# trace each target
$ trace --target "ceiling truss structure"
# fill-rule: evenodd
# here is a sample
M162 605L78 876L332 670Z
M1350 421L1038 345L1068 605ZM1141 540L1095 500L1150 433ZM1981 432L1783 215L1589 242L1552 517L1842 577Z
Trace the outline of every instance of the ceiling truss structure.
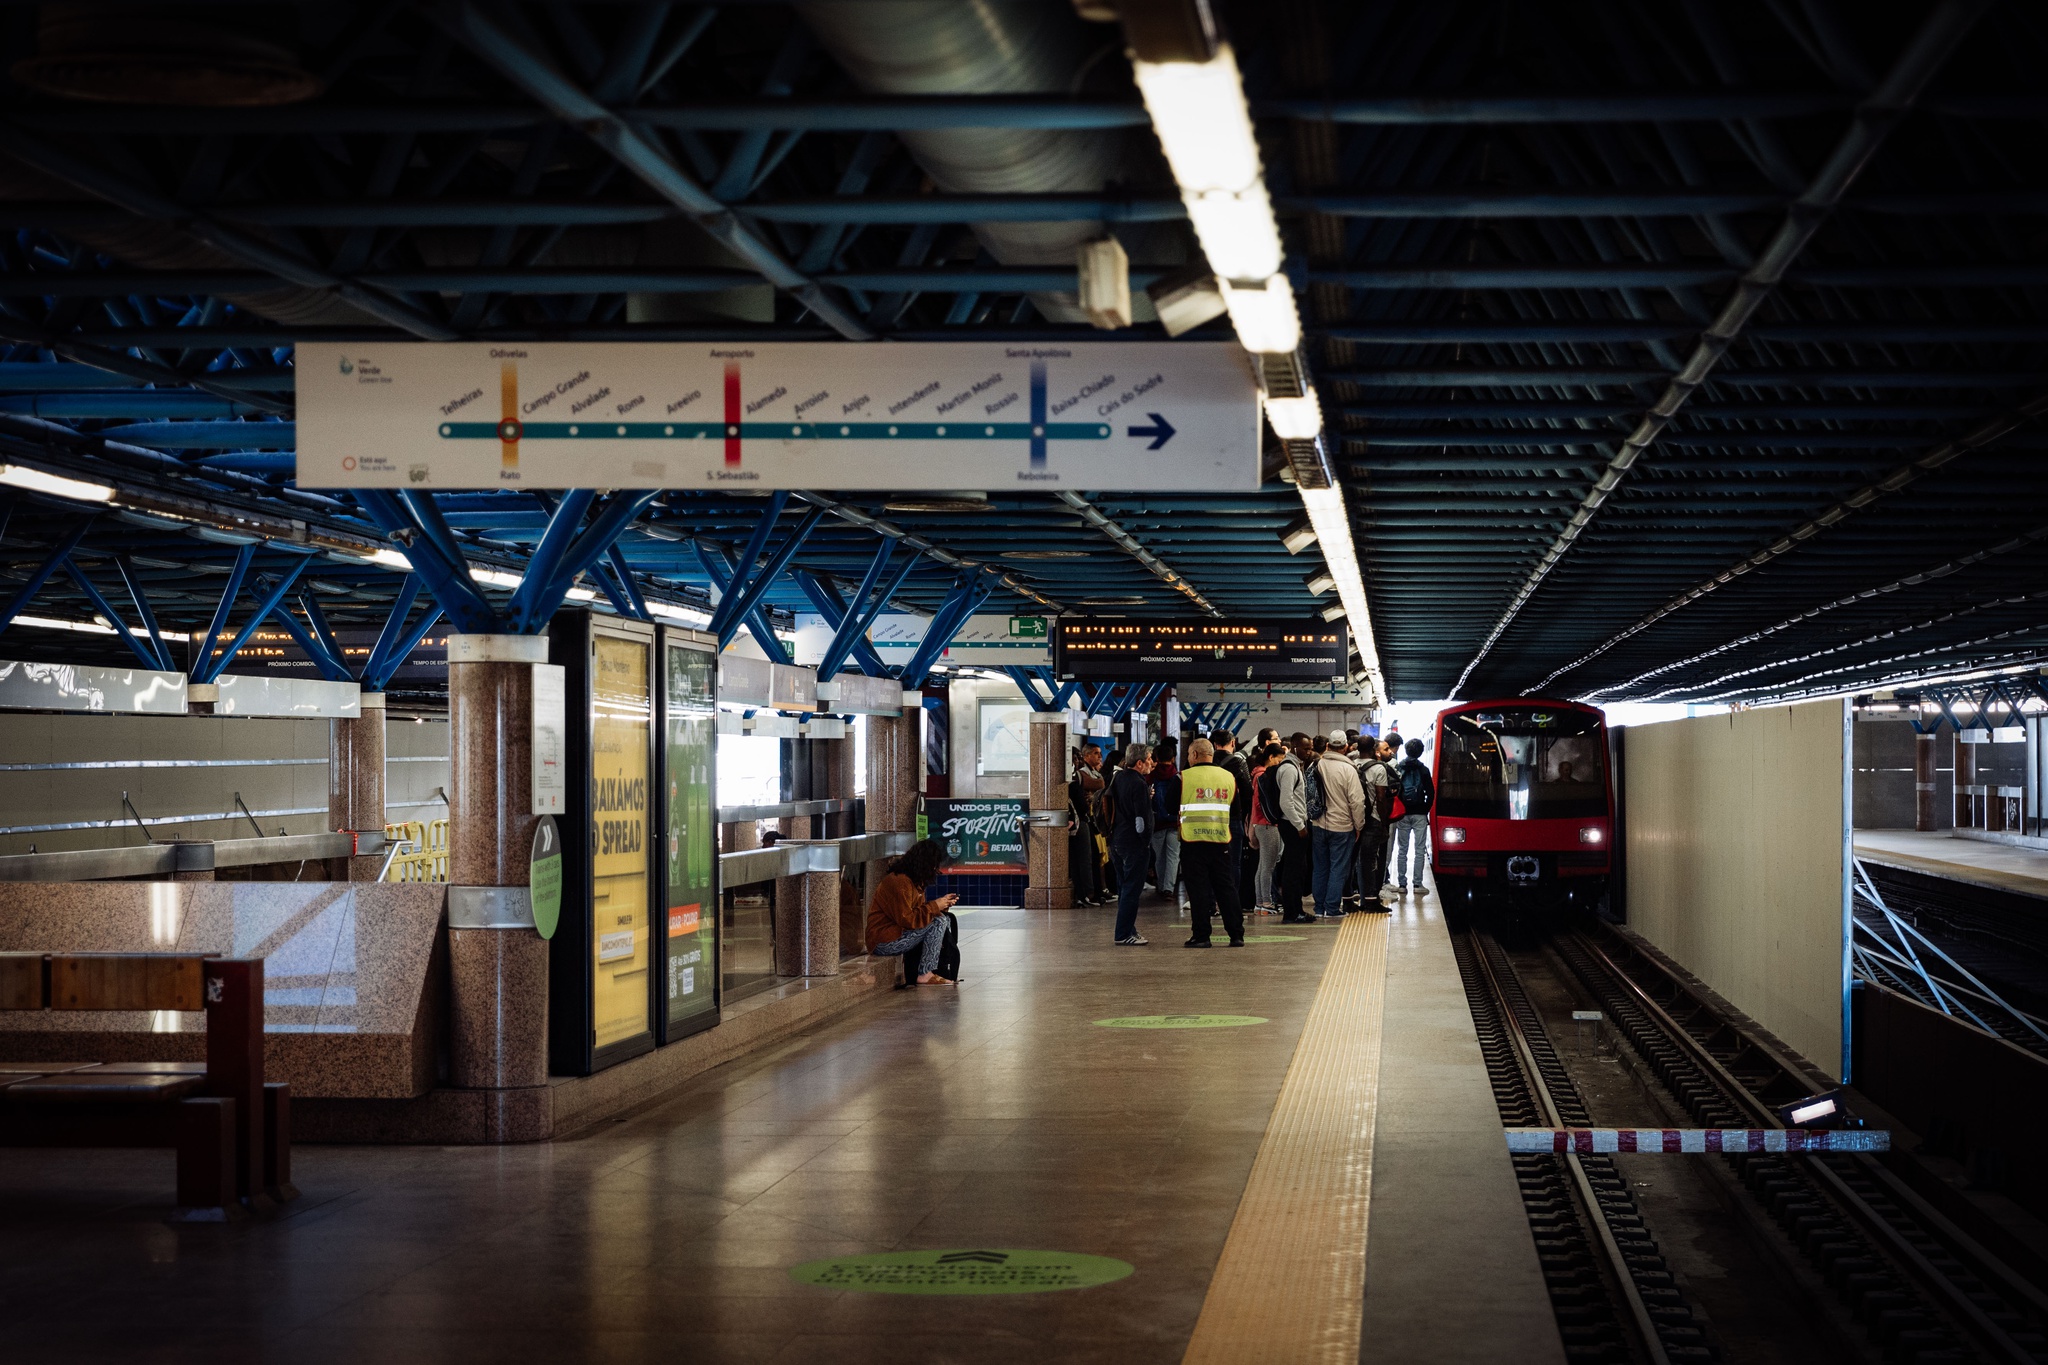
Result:
M1706 5L1276 0L1218 5L1246 76L1391 690L1404 697L1552 692L1601 699L1756 700L2048 658L2039 414L2048 408L2047 17L2012 0ZM299 339L1090 339L1110 335L1061 319L1072 268L998 247L1035 226L1083 223L1125 242L1135 289L1188 263L1194 244L1111 30L1046 0L1086 70L1057 89L880 88L816 20L821 4L296 4L298 57L323 93L277 109L135 108L66 100L0 80L0 457L118 486L123 497L87 524L77 503L0 488L0 588L18 616L80 621L117 611L135 639L9 629L15 657L191 662L233 579L242 620L300 565L270 613L317 646L350 629L406 636L425 614L424 580L368 558L397 531L424 537L493 621L518 618L528 565L561 567L547 529L591 530L590 505L495 492L425 495L380 519L370 500L293 484L292 345ZM756 635L867 604L934 613L982 594L988 610L1307 616L1316 552L1290 556L1277 537L1299 510L1273 454L1259 495L998 494L980 501L815 492L780 500L668 490L643 502L571 585L605 611L711 610L722 577L760 590L720 628ZM1098 184L949 189L918 156L918 138L966 129L1113 145L1116 163ZM0 4L6 50L34 49L34 7Z

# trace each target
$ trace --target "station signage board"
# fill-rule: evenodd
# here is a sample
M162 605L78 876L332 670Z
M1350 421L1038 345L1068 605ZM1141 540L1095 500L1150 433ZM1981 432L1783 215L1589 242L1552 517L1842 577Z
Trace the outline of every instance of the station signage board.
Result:
M1308 620L1257 620L1198 618L1143 619L1119 618L1060 618L1052 632L1053 669L1061 680L1124 682L1153 681L1264 682L1322 680L1345 676L1350 652L1345 624Z
M1066 488L1114 491L1256 491L1260 481L1260 417L1255 379L1242 349L1231 343L545 343L305 342L297 348L297 478L304 488L672 488L1033 491Z
M1046 667L1052 662L1048 643L1051 617L1039 614L982 613L970 616L958 629L936 663ZM908 662L923 643L932 618L919 614L886 612L878 614L868 631L868 641L885 664L900 665ZM800 613L796 618L795 661L801 665L817 665L835 632L822 615Z
M237 651L228 666L234 674L292 678L321 678L320 667L285 629L267 623L256 627L248 642ZM436 631L418 641L390 677L393 684L412 682L446 682L446 631ZM358 673L371 655L381 632L374 629L337 628L331 633L345 663ZM217 659L239 636L237 630L226 630L216 644L212 656Z

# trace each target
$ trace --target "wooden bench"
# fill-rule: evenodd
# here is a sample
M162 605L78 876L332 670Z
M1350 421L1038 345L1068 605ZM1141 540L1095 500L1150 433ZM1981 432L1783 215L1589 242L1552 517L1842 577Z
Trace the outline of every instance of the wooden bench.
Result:
M221 1221L265 1200L285 1201L296 1196L290 1177L289 1087L263 1080L263 961L184 954L52 954L0 952L0 1010L205 1010L206 1062L0 1062L0 1146L175 1147L177 1154L177 1218L192 1221Z

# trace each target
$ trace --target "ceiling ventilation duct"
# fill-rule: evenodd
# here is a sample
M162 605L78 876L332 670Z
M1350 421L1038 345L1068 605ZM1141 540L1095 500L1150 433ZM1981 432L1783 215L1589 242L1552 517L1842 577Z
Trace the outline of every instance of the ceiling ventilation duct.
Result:
M798 5L800 15L837 62L867 92L879 94L1079 94L1092 71L1121 71L1121 34L1085 25L1070 6L1041 0L870 0L856 4L812 0ZM1124 130L1075 131L992 127L903 130L899 136L935 184L948 193L1099 193L1132 175L1133 141ZM1007 265L1074 266L1080 246L1104 236L1099 221L975 223L973 232L996 262ZM1086 323L1091 319L1072 292L1031 296L1040 313L1055 322ZM1150 303L1141 293L1133 299L1135 321L1154 320Z
M264 107L300 102L321 93L321 81L301 66L295 49L297 13L290 5L149 4L125 0L68 0L41 6L37 54L12 65L12 79L40 93L73 100L195 107Z
M111 3L106 0L70 0L41 7L37 54L14 63L8 74L26 87L57 98L187 106L252 107L288 103L320 93L320 82L300 67L295 51L297 14L292 6ZM160 270L243 271L247 263L171 225L138 217L125 225L73 229L68 236L132 266ZM288 326L376 326L380 321L327 291L280 284L277 289L224 297L246 311ZM80 188L5 158L6 143L0 140L0 201L59 203L78 200Z

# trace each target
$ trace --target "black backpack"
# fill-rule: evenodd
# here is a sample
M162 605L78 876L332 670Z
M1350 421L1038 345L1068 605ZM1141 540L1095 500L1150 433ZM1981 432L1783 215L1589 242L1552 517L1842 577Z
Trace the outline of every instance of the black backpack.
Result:
M1433 804L1434 794L1432 781L1425 765L1419 759L1410 759L1400 766L1400 794L1405 813L1409 815L1426 815Z

